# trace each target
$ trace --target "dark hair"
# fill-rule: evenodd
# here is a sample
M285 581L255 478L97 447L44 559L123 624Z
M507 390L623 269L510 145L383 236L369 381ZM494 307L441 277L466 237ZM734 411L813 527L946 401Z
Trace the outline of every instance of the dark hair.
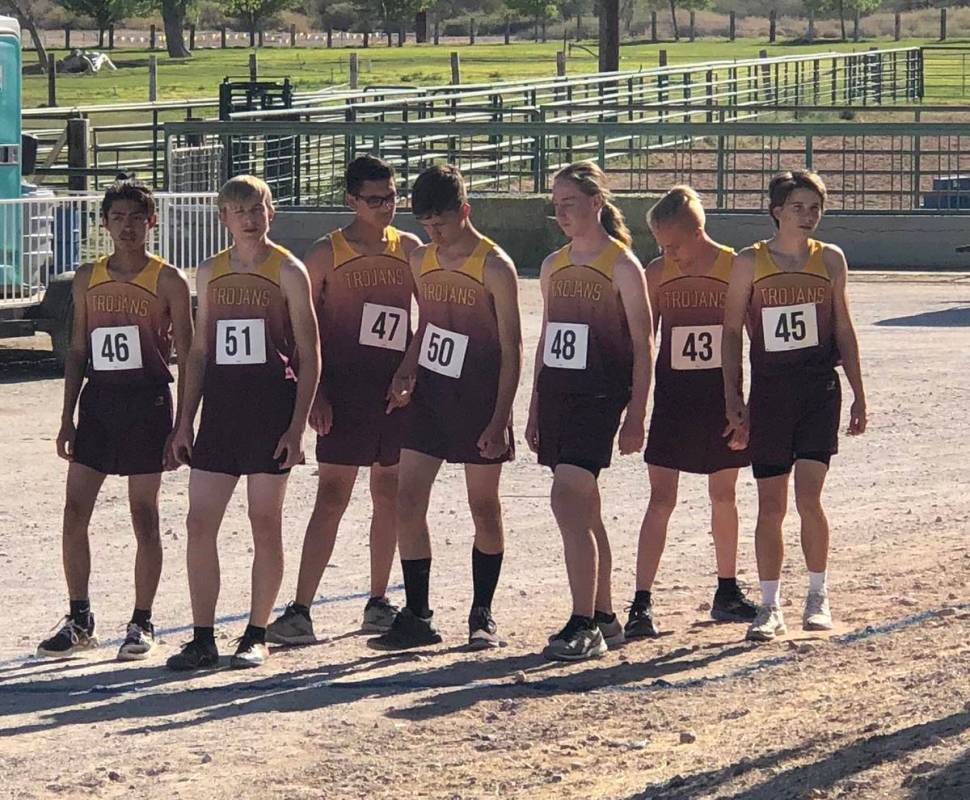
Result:
M464 180L457 167L450 165L435 165L422 172L416 180L412 188L411 199L412 209L415 217L420 219L450 211L457 211L467 202L467 196Z
M365 181L385 181L394 178L395 172L393 166L381 159L371 155L365 154L356 158L347 165L345 177L346 192L351 195L357 195Z
M826 188L821 178L814 172L808 170L785 171L773 177L769 185L768 193L769 197L769 214L777 228L778 221L773 212L784 205L792 192L797 189L807 189L813 191L819 196L822 208L824 210L827 194Z
M621 242L624 246L629 247L632 243L632 236L626 224L622 211L612 202L613 196L609 189L606 175L593 161L579 161L571 164L561 169L554 175L553 180L566 179L572 180L585 195L593 197L598 196L602 198L603 204L600 214L600 222L609 236Z
M106 191L101 206L101 216L106 218L114 202L122 200L134 202L140 206L142 211L149 217L154 215L156 211L156 204L150 187L135 179L116 180Z

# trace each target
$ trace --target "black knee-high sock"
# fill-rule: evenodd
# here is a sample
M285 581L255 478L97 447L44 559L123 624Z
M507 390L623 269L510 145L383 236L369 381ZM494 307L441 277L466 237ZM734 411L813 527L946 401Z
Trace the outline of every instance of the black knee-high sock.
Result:
M405 586L406 606L411 612L420 617L425 618L430 615L429 598L429 590L431 558L422 559L402 559L401 562Z
M474 591L473 607L485 607L490 608L500 575L504 553L488 554L482 552L473 546L472 557L473 587Z

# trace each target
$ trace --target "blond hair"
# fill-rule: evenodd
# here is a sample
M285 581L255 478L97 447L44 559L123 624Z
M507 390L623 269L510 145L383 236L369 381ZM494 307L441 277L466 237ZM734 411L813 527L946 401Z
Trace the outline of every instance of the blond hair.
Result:
M695 222L698 228L703 228L706 223L706 215L699 195L693 188L687 185L678 185L671 188L647 213L646 220L651 230L655 230L658 226L675 222Z
M610 236L629 248L632 242L632 236L626 224L622 211L612 202L613 196L608 187L605 173L592 161L579 161L564 167L555 174L553 180L566 179L572 180L585 195L593 197L600 196L603 202L600 218L601 224Z
M238 203L247 201L255 197L261 198L269 208L273 208L273 200L270 188L266 182L256 176L244 174L229 179L221 188L217 197L217 204L220 209L231 203Z

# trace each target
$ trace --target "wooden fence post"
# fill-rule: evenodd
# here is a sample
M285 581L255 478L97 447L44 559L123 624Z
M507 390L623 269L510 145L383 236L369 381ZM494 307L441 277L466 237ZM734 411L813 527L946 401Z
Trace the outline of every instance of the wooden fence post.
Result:
M451 84L456 85L460 85L461 81L460 70L460 57L458 51L452 51L450 55L451 71Z

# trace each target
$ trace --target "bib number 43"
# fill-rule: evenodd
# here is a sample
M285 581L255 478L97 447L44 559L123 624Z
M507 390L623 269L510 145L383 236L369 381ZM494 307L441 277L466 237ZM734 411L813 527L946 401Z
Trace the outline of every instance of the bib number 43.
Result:
M718 369L722 367L721 352L722 328L719 324L710 326L680 326L671 329L671 365L674 370L691 370Z

